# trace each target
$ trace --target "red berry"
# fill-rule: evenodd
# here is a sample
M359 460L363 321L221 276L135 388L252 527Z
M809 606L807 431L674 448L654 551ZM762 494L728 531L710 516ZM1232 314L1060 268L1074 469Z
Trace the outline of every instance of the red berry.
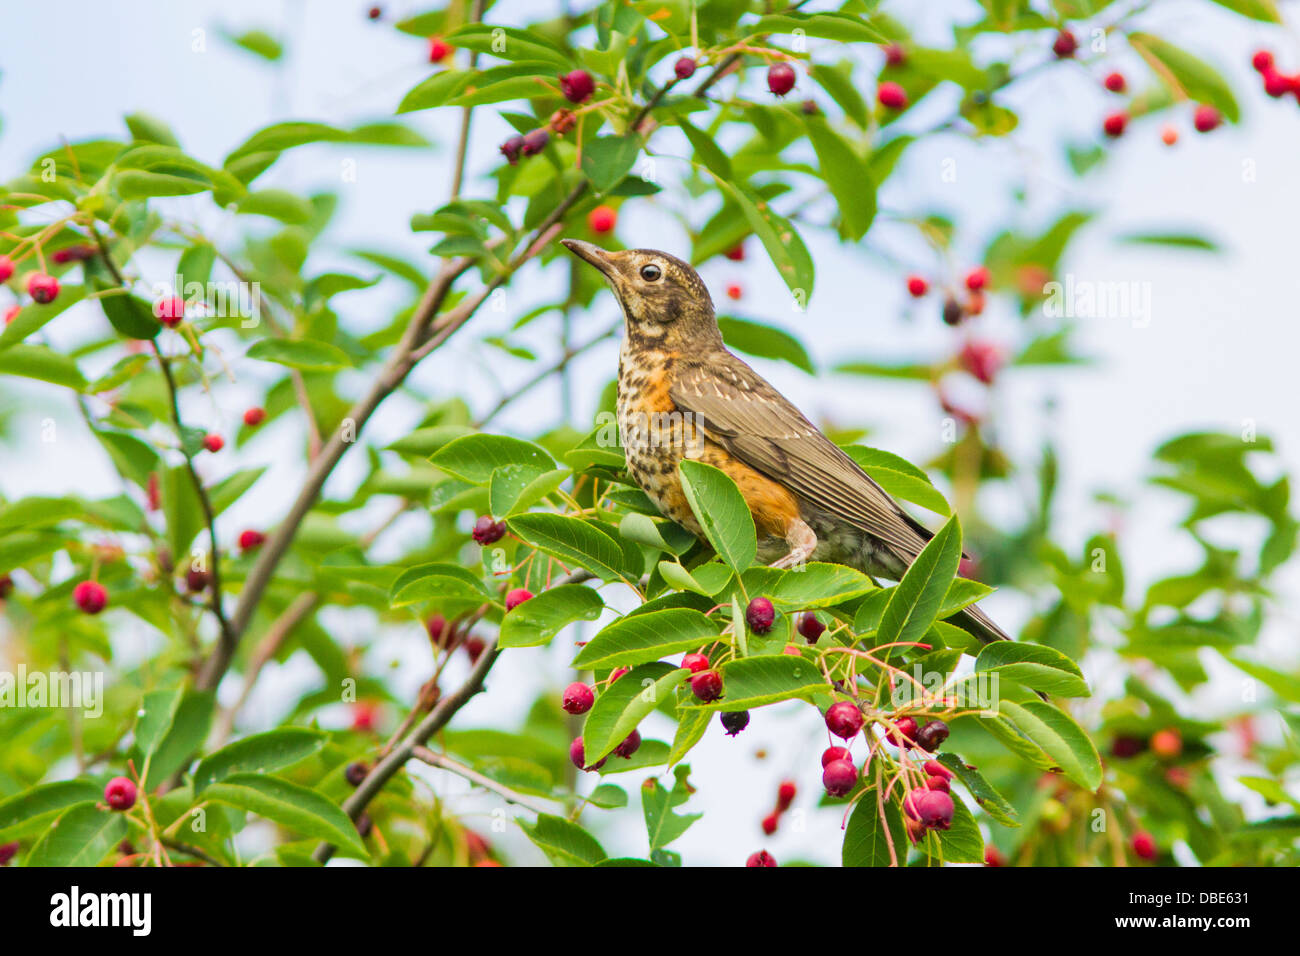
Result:
M747 624L752 631L758 634L765 634L770 631L775 619L775 610L770 600L760 596L752 599L747 606L745 615Z
M641 744L642 739L638 729L633 729L629 735L615 748L614 755L624 759L629 759L634 754Z
M944 791L918 788L910 791L904 799L904 809L907 815L928 829L946 830L950 827L954 812L954 804L950 795Z
M345 769L345 778L349 784L355 787L359 786L369 774L369 768L365 763L359 762L351 762Z
M463 646L471 664L475 664L486 648L486 643L481 637L475 636L470 636L464 641Z
M990 276L987 268L983 266L977 266L968 272L965 278L965 285L971 291L979 291L986 287L989 281Z
M10 256L6 255L0 255L0 282L6 282L13 274L15 270L15 266Z
M507 612L512 610L521 604L531 599L534 595L526 589L522 588L516 588L508 592L505 598L505 608Z
M916 275L908 276L907 283L907 288L910 295L915 298L921 298L927 294L929 287L927 280L920 276Z
M1194 127L1198 132L1205 133L1212 131L1220 125L1222 121L1221 113L1213 106L1202 104L1194 112Z
M264 534L255 530L249 529L242 532L238 539L238 544L241 551L247 552L255 549L259 547L264 543L266 539Z
M826 792L834 797L842 797L851 792L857 782L858 774L856 766L848 760L834 760L824 766L822 781Z
M483 515L478 518L472 531L473 540L482 546L487 546L500 540L505 534L507 529L504 522L495 521L488 515Z
M737 283L733 283L727 286L726 291L727 296L733 300L740 300L743 296L743 287Z
M0 601L6 598L13 592L14 584L11 575L7 573L0 575Z
M926 782L926 788L932 790L938 790L946 793L950 792L950 783L947 778L940 776L929 776Z
M378 6L373 6L368 9L367 15L370 20L379 20L382 16L382 9Z
M1078 47L1078 43L1072 32L1063 29L1057 34L1052 47L1054 54L1059 58L1068 58L1073 57Z
M1292 90L1293 82L1291 78L1272 69L1269 69L1263 73L1265 91L1270 97L1277 98L1284 96Z
M27 279L27 292L37 304L46 304L53 301L58 296L60 289L58 280L54 277L44 273L35 272L29 275Z
M699 673L709 668L709 658L704 654L698 653L684 655L680 666L689 670L693 673Z
M985 853L985 865L991 867L1000 867L1005 865L1005 859L1001 852L996 847L990 846L986 846Z
M518 161L520 154L524 151L525 141L523 135L515 135L506 140L499 148L500 151L511 165L515 165Z
M891 110L903 110L908 104L908 99L905 91L899 84L889 81L879 84L877 92L877 99L881 106Z
M935 760L928 760L923 764L923 768L926 773L933 777L941 777L948 780L952 779L953 773L941 763Z
M581 715L590 710L594 703L595 697L593 689L587 684L580 682L574 682L566 687L562 699L562 707L568 714Z
M19 315L22 309L21 305L17 304L13 304L5 311L4 318L4 322L6 326L12 323L15 318Z
M1118 735L1114 739L1111 746L1111 753L1115 758L1126 759L1134 757L1146 749L1147 742L1141 738L1130 735Z
M770 836L776 832L778 826L779 818L777 813L773 812L762 819L761 826L764 834Z
M153 304L153 313L163 325L169 328L174 328L185 319L186 302L183 297L175 296L157 299Z
M743 261L745 258L745 251L743 242L728 250L725 254L726 258L733 261Z
M674 70L676 77L680 80L689 79L694 73L696 69L696 62L692 57L683 56L676 61L674 65Z
M1141 859L1150 861L1156 858L1158 854L1155 841L1151 834L1144 831L1135 834L1132 840L1132 845L1135 855Z
M264 409L260 407L254 407L246 410L243 416L243 420L246 426L251 427L256 427L262 423L265 419L266 413Z
M111 779L105 787L104 796L105 802L113 809L119 811L129 810L136 803L137 791L135 784L126 777L119 776Z
M352 730L357 732L366 733L374 730L378 715L378 709L375 704L367 702L357 702L352 707Z
M746 728L750 720L749 711L735 711L733 712L723 712L720 716L720 720L724 728L725 733L730 736L735 736Z
M1128 119L1128 115L1124 112L1120 111L1107 115L1104 120L1103 125L1103 129L1106 135L1112 138L1117 138L1122 135L1125 130Z
M606 759L603 759L594 765L590 766L585 766L585 754L583 741L581 737L576 737L571 744L569 752L570 758L573 763L578 769L588 771L595 771L604 766Z
M789 63L779 62L771 65L768 70L767 77L767 83L770 91L777 96L784 96L794 88L796 80L795 70Z
M549 141L549 135L545 129L538 129L530 132L523 137L521 149L524 156L532 156L537 154L544 150Z
M928 752L934 752L948 738L950 731L948 726L944 721L935 719L928 722L917 732L914 739L919 747Z
M721 675L715 670L706 670L695 674L690 679L690 684L693 694L701 701L707 703L718 700L723 696Z
M852 762L851 752L846 748L837 746L833 746L826 749L821 756L821 764L824 769L831 762L839 760Z
M1116 93L1123 93L1126 88L1126 80L1122 73L1116 72L1112 72L1105 77L1104 81L1104 85L1107 90Z
M432 644L440 648L445 648L446 642L451 639L453 631L447 627L447 619L442 614L434 614L425 623L426 630Z
M203 439L203 446L210 452L217 453L224 447L224 440L219 434L213 433L207 433Z
M1171 124L1166 124L1162 129L1161 134L1161 138L1165 145L1172 146L1177 143L1179 136L1177 129Z
M778 811L783 812L789 808L793 802L797 794L797 785L792 781L787 780L782 782L778 787L777 806Z
M808 611L800 617L798 627L799 633L804 637L808 644L816 644L826 629L826 625L818 618L814 612Z
M885 65L888 67L895 67L900 66L906 61L906 54L903 48L894 42L885 46L883 50L885 57Z
M86 261L96 255L97 251L96 246L85 244L70 246L54 251L51 256L52 261L59 264L74 262Z
M847 701L841 701L829 707L825 714L825 724L832 735L849 740L857 735L863 724L863 716L857 705Z
M74 602L83 613L94 615L100 613L108 604L108 593L102 584L92 580L87 580L79 583L73 588L73 596Z
M0 844L0 866L7 865L15 856L21 845L19 841L13 841L5 844Z
M617 221L617 211L608 205L600 205L591 210L588 216L588 223L593 232L600 234L611 232L615 228Z
M1262 74L1266 73L1274 68L1274 56L1270 51L1264 50L1259 50L1253 56L1252 61L1252 65L1254 69Z
M905 716L893 721L895 729L886 729L886 741L895 747L902 745L904 749L910 749L915 744L913 739L917 729L917 725L915 719L909 716Z
M992 384L1003 363L1002 351L995 345L985 342L970 341L965 344L958 356L959 364L978 380L986 384Z
M451 47L441 37L435 36L430 38L429 43L429 62L434 63L438 63L445 59L451 51Z
M1150 738L1150 748L1153 754L1162 759L1170 759L1178 757L1182 752L1183 744L1180 732L1174 728L1168 728L1156 732Z
M580 104L590 97L595 88L594 79L584 70L576 69L558 78L562 94L570 101L576 104Z
M187 590L191 593L200 593L208 587L210 580L209 572L203 569L191 567L186 574L186 584Z
M752 853L745 863L746 867L777 867L778 865L774 857L765 850Z

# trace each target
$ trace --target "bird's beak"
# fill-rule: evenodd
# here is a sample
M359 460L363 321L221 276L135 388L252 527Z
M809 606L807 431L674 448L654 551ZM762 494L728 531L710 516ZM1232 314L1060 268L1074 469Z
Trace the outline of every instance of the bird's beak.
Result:
M560 240L561 244L577 256L595 267L607 276L611 275L615 266L610 253L591 243L579 240L566 238Z

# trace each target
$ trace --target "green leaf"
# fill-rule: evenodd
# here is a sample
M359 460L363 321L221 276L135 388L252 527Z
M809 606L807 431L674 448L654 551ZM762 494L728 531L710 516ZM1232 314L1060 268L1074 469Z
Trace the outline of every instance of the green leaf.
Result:
M0 835L6 842L47 822L55 815L76 804L96 801L102 797L102 788L86 780L65 780L39 785L10 797L0 802Z
M236 203L235 210L238 214L267 216L289 224L304 224L310 222L314 215L314 208L309 201L284 190L276 189L268 189L249 193Z
M530 465L506 465L495 470L490 480L489 491L490 511L492 515L506 517L521 512L556 490L571 474L570 469L564 468L541 471Z
M315 341L280 339L263 339L252 346L246 354L248 358L271 362L306 371L335 371L350 367L353 363L342 349L324 342Z
M58 296L53 302L44 304L26 303L14 318L0 332L0 350L7 349L17 344L42 328L55 317L84 298L84 288L80 286L63 285Z
M124 116L125 124L135 140L154 143L166 146L179 147L179 143L170 127L162 120L146 113L138 112Z
M217 483L208 492L214 515L219 515L231 506L261 478L266 471L266 466L240 470Z
M573 661L574 669L590 669L639 664L656 660L669 654L695 649L718 640L718 626L699 611L688 608L669 608L661 610L629 615L607 626L582 648Z
M1281 14L1274 0L1213 0L1218 4L1243 16L1259 21L1276 24L1284 23Z
M623 580L629 575L624 552L617 540L594 523L568 516L546 513L531 513L516 516L508 519L508 526L514 533L536 548L563 561L576 563L604 580Z
M919 641L934 622L957 571L961 556L961 535L959 523L954 515L924 548L893 590L884 609L876 640L877 645L899 642Z
M568 584L550 588L518 606L504 616L499 633L499 643L502 648L548 645L557 633L571 623L581 620L591 621L599 617L604 608L604 602L594 589L580 584Z
M671 766L682 760L703 737L713 717L713 713L706 710L679 710L678 727L666 762Z
M73 358L42 345L16 344L0 352L0 373L32 378L81 391L86 387L87 383Z
M138 756L144 758L151 757L163 740L170 729L174 718L183 696L183 690L177 689L154 691L145 694L137 714L134 730L134 749Z
M750 227L759 238L778 272L793 294L800 308L805 308L812 294L815 275L813 261L802 239L791 223L774 212L766 201L753 195L728 181L714 177L721 191L738 206Z
M730 160L713 138L692 125L683 117L678 124L691 145L696 160L716 176L729 181L735 179Z
M604 193L618 185L628 174L634 166L642 144L639 135L630 134L623 136L608 136L598 137L584 146L581 158L581 168L597 192Z
M805 118L810 140L817 155L823 178L837 203L841 219L841 230L847 238L856 241L864 236L872 224L876 211L876 191L865 159L857 155L847 141L832 129L823 117L816 115Z
M148 762L148 774L141 773L147 785L164 780L188 766L192 757L202 746L210 729L214 699L213 693L190 690L184 693L172 716L165 735L157 744Z
M757 552L756 533L753 520L744 498L733 480L720 470L702 462L684 459L678 465L684 494L708 540L720 557L736 572L742 572L754 562Z
M454 46L512 61L527 60L545 61L561 73L567 72L573 68L572 60L564 51L548 42L539 31L475 23L461 26L449 34L447 39Z
M204 792L205 799L249 812L282 825L295 832L320 839L364 859L368 857L368 853L353 823L339 807L319 792L276 777L254 773L235 773L209 785Z
M846 13L790 13L764 16L754 26L745 28L753 35L772 34L794 34L798 31L807 36L850 43L888 43L888 38L872 26L864 18Z
M128 824L125 816L119 812L100 810L93 804L81 804L71 808L58 819L32 848L26 860L26 865L32 867L86 867L98 865L127 836Z
M606 756L626 738L663 701L671 697L675 688L689 676L689 671L661 662L654 662L639 666L606 687L596 700L584 724L582 734L585 758L589 766Z
M244 772L267 773L283 768L320 751L325 743L325 735L317 730L298 727L287 727L253 735L227 745L201 760L195 770L193 785L196 797L208 786L235 774Z
M683 710L733 711L749 709L789 699L813 700L813 695L827 691L826 681L816 666L808 660L783 654L736 658L719 667L723 680L723 697L709 704L692 698L681 705Z
M891 837L896 857L900 865L905 861L909 845L901 813L894 801L886 800L884 806L884 823L881 819L877 788L873 786L867 789L854 808L847 825L841 851L842 865L846 867L887 867L891 865L890 844Z
M1215 68L1189 53L1157 36L1141 32L1135 32L1128 35L1129 45L1140 54L1157 74L1194 101L1216 106L1228 121L1235 123L1241 118L1239 108L1229 85Z
M975 767L966 765L957 755L950 753L940 753L936 758L942 765L949 769L971 794L978 805L996 821L1010 827L1019 827L1017 812L1012 804L984 778Z
M729 316L720 316L717 320L720 330L727 345L734 350L756 357L786 361L809 374L816 374L816 370L809 355L800 341L792 335L774 326Z
M209 190L213 187L212 179L196 170L178 169L166 173L133 169L119 171L113 178L113 189L121 199L130 200L191 195Z
M1019 704L1003 699L998 704L1001 715L1007 718L1032 742L1051 758L1067 777L1092 791L1096 791L1102 781L1102 770L1099 756L1089 737L1069 715L1045 702L1034 700Z
M151 306L145 301L122 290L105 292L99 299L102 309L112 325L119 333L129 338L147 340L154 338L161 331L162 325L153 314Z
M539 473L553 469L556 463L547 452L539 446L524 440L502 435L472 434L451 440L428 458L431 463L441 469L475 484L486 484L496 469L508 465L521 465L536 469Z
M921 506L938 514L950 516L951 509L943 495L935 488L926 474L918 468L900 457L881 450L859 445L850 445L842 448L873 480L892 496Z
M204 514L192 477L187 468L181 465L163 471L160 476L160 488L163 510L167 525L167 541L172 554L177 560L189 554L192 542L204 526Z
M281 43L265 31L259 30L253 30L237 35L225 33L225 38L233 44L270 62L278 61L283 56L283 47Z
M773 568L762 566L751 568L743 575L746 591L751 594L760 593L769 598L777 610L787 612L797 610L830 607L866 595L878 589L865 574L843 565L814 562L804 565L802 570Z
M672 811L689 799L691 789L687 779L689 767L679 766L674 771L674 785L671 791L667 790L653 777L647 778L641 789L643 811L652 855L681 836L702 814L677 814Z
M993 672L1036 690L1051 694L1074 697L1090 697L1090 691L1077 664L1060 651L1043 645L1002 641L984 646L976 659L976 672Z
M521 820L520 825L530 840L541 849L554 865L564 867L592 866L606 859L607 855L600 843L587 831L563 818L547 814L539 814L535 825Z

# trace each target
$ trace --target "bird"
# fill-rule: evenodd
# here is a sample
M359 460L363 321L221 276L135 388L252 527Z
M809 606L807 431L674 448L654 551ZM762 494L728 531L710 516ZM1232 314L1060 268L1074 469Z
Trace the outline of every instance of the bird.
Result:
M735 482L751 511L758 539L758 559L777 568L795 567L810 560L844 564L876 577L899 581L933 535L772 385L725 346L707 286L688 262L654 249L605 250L585 240L560 239L563 246L604 275L625 314L617 386L617 420L630 475L664 515L701 539L705 537L683 490L677 463L688 457L720 469ZM987 644L1011 638L973 603L948 619Z

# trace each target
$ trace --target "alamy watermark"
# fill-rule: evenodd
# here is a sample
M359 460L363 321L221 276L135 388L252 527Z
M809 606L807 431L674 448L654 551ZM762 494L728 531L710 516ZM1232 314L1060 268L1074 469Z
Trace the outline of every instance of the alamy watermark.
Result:
M96 671L79 671L28 672L25 664L20 664L16 672L0 671L0 708L47 708L81 710L86 718L95 719L103 715L103 673Z
M1043 313L1050 318L1070 318L1129 319L1133 328L1144 328L1150 325L1152 317L1152 290L1150 282L1133 280L1103 281L1080 279L1071 273L1066 273L1064 282L1050 281L1043 285L1044 300L1042 304Z

